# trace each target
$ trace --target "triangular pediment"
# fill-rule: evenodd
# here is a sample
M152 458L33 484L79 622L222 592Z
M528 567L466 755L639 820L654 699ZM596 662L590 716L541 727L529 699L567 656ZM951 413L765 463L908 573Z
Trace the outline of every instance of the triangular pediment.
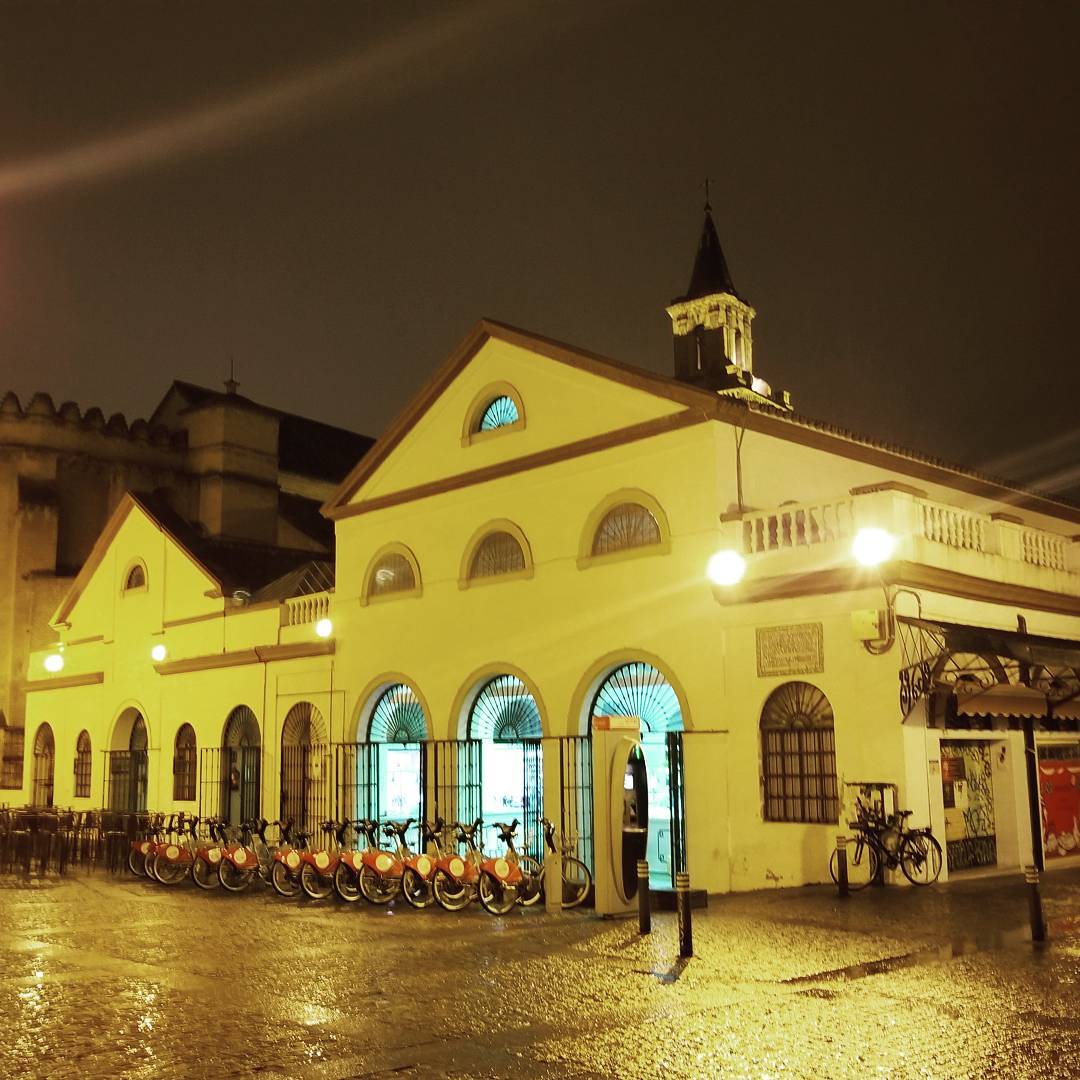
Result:
M715 397L707 392L494 322L481 322L377 442L324 508L326 516L339 517L408 495L421 496L474 478L477 482L513 468L603 447L606 441L628 438L679 423L677 418L715 403ZM492 431L476 430L485 407L500 396L514 401L518 419Z

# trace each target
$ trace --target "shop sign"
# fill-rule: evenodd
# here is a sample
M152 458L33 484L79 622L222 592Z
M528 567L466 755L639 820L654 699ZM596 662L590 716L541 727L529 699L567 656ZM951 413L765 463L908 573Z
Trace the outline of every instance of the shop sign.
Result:
M772 627L758 628L756 632L757 672L760 677L821 673L824 669L823 656L823 627L821 622Z

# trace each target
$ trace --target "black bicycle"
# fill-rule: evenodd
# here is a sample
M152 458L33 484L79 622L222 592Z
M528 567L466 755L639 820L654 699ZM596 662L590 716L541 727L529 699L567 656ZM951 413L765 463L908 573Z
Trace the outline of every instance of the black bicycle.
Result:
M887 819L874 814L860 804L857 808L857 820L848 824L856 834L846 847L848 883L851 890L862 889L875 880L883 869L900 870L912 884L922 886L931 884L939 878L942 862L942 849L929 828L907 829L905 823L913 811L898 811ZM838 881L838 853L834 851L830 861L830 873L834 882Z

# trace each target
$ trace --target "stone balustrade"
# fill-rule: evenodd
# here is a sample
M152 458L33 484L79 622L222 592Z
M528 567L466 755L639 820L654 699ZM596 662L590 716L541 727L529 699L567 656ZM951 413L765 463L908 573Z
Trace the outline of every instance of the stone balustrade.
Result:
M321 592L288 599L284 601L282 609L282 626L299 626L313 624L330 615L330 594L326 592Z

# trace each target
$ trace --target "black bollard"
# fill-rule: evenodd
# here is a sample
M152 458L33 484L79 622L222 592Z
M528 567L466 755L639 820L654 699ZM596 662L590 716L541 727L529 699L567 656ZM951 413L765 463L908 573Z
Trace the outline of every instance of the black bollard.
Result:
M849 887L847 854L846 850L847 838L843 835L838 835L836 839L836 875L839 897L846 897L850 895Z
M685 872L676 872L676 906L679 938L680 958L688 958L693 956L692 920L690 902L690 887L689 874Z
M651 900L649 882L649 866L647 860L638 860L637 865L638 898L639 932L642 936L651 933Z
M1041 900L1039 871L1034 867L1027 867L1025 871L1025 878L1028 888L1029 912L1032 940L1034 942L1045 942L1047 938L1047 929L1043 913Z

